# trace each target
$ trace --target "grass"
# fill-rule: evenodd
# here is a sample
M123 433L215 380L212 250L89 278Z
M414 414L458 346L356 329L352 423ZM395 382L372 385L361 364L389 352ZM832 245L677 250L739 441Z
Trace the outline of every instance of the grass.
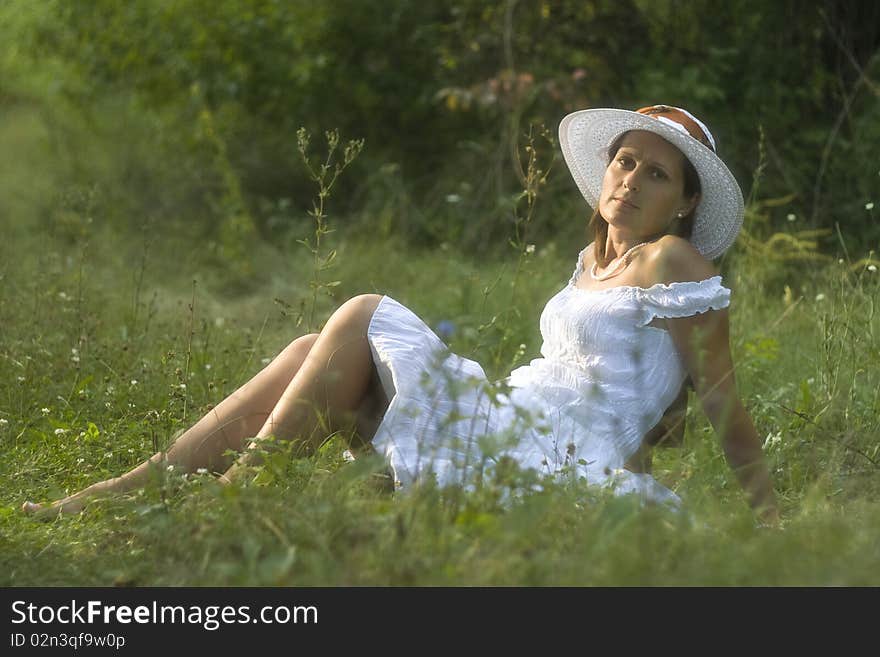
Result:
M501 504L520 478L507 472L471 494L427 488L393 499L373 489L367 465L345 463L341 441L332 440L312 458L272 463L268 485L220 487L208 476L168 477L141 492L95 503L84 515L42 524L17 512L22 501L51 499L126 470L152 454L251 375L283 347L355 293L384 292L411 308L431 325L453 326L450 348L483 364L490 378L499 378L539 353L538 319L544 304L568 279L580 246L567 237L526 238L534 195L511 230L515 248L508 259L467 259L450 244L422 251L390 236L385 215L376 235L362 221L305 249L299 242L310 230L296 225L272 247L257 239L232 267L223 261L224 245L199 243L183 217L201 207L201 192L183 188L193 172L179 176L156 141L150 117L120 104L98 116L126 116L126 121L85 123L58 99L46 100L41 77L20 73L14 81L36 108L10 102L0 129L0 216L4 217L0 269L0 586L195 585L876 585L880 582L880 419L880 327L876 318L880 273L856 255L842 263L783 263L744 249L724 263L725 282L732 288L731 327L739 390L765 443L785 521L780 531L758 529L705 417L691 399L684 446L655 454L654 475L684 499L688 513L676 514L560 483ZM230 217L242 211L238 196L228 193L217 203ZM151 208L175 233L166 232L130 209ZM420 220L443 224L442 208L419 208ZM333 271L316 276L316 263L326 262L334 246ZM180 135L168 134L161 144L177 144ZM542 177L531 158L526 171ZM56 75L41 62L43 77Z
M877 585L880 559L878 491L880 383L878 376L877 273L840 264L768 273L742 253L724 267L733 290L732 337L740 391L766 445L782 508L783 530L758 530L707 422L692 399L684 448L657 451L654 475L684 498L688 511L679 515L560 483L506 505L500 502L512 481L499 477L472 494L425 488L395 499L373 490L366 466L344 462L341 442L333 439L313 458L286 461L272 470L272 485L220 487L209 476L173 477L138 493L96 503L87 514L41 524L16 511L23 499L45 500L131 468L218 401L305 328L296 324L298 303L311 297L309 259L263 247L252 255L261 291L243 296L226 293L222 275L196 262L172 276L163 273L171 247L158 242L145 259L138 238L124 241L98 230L73 243L24 232L2 245L0 428L0 583L7 586L198 585ZM408 305L435 327L440 320L453 321L452 349L486 363L491 377L539 355L537 320L544 302L566 282L577 248L547 243L530 255L515 290L519 314L508 313L512 263L466 261L450 249L420 252L399 244L339 239L337 273L341 283L319 299L317 312L324 318L344 299L361 292L382 291ZM502 330L510 348L499 354L495 346Z

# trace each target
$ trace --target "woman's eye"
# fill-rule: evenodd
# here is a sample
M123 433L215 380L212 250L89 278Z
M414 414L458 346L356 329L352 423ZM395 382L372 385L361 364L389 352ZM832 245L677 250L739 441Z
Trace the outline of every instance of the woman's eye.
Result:
M624 156L618 158L618 162L621 166L625 167L629 167L630 166L632 162L631 158Z
M659 169L653 169L652 174L653 177L657 179L664 179L667 177L665 172Z

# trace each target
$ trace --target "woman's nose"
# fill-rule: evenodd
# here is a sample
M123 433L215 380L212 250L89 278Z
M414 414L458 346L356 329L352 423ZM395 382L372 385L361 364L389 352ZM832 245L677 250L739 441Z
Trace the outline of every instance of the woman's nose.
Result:
M624 188L634 191L638 191L638 185L635 171L630 171L623 179L623 184Z

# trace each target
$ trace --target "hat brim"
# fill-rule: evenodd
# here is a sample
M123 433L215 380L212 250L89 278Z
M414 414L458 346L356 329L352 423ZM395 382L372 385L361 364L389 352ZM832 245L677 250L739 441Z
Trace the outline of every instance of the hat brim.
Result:
M655 133L679 148L696 169L701 185L701 198L695 211L693 231L690 241L703 256L711 260L723 254L734 242L743 222L744 204L742 192L735 178L720 158L710 149L689 135L655 118L627 110L602 108L577 111L564 117L559 126L560 147L569 170L586 201L592 208L597 209L604 174L608 164L608 147L624 133L631 130L643 130Z

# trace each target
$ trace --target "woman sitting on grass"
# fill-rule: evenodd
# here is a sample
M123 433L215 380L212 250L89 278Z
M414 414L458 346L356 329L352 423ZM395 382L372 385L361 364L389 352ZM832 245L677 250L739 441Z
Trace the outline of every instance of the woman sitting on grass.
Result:
M259 462L268 437L292 441L304 451L316 449L331 431L353 430L361 447L370 447L386 457L397 488L407 488L426 476L441 484L473 484L474 476L504 459L513 459L521 468L547 474L565 473L652 501L679 504L677 496L650 477L650 446L666 433L665 409L679 413L687 397L682 385L688 377L720 439L724 454L762 522L776 524L778 516L772 485L754 426L737 394L729 345L729 293L710 262L733 244L744 217L741 188L715 152L715 141L706 126L685 110L659 105L638 110L592 109L566 115L559 128L562 152L579 189L594 210L589 226L594 241L580 252L570 282L547 303L541 315L542 357L512 371L505 381L507 392L493 392L479 363L449 353L440 339L411 311L388 296L365 294L349 300L333 313L320 333L298 337L265 368L175 440L171 446L120 477L104 481L48 505L25 502L23 510L45 517L78 511L96 494L126 492L147 483L151 468L172 466L186 473L205 468L231 481ZM240 453L234 462L226 454Z

